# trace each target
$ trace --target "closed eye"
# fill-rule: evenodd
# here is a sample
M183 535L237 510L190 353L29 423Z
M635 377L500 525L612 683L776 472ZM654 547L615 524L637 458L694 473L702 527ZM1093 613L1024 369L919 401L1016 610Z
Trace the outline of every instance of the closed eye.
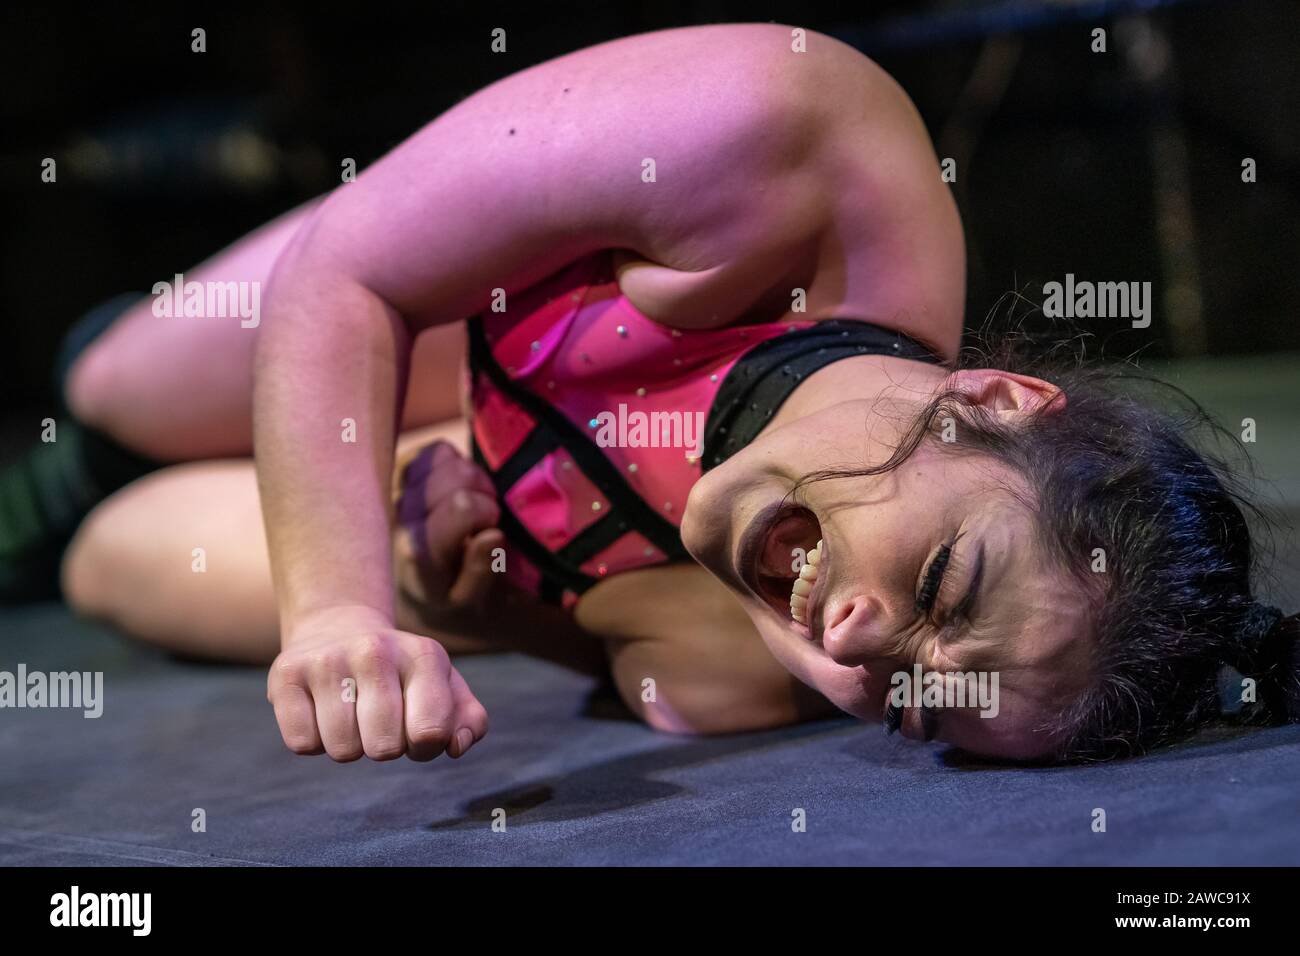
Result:
M962 535L959 534L953 541L940 547L927 567L915 600L916 612L928 615L933 611L947 570L951 561L953 548Z
M927 568L919 591L915 601L915 607L918 613L928 614L932 611L944 573L951 556L951 545L942 545Z

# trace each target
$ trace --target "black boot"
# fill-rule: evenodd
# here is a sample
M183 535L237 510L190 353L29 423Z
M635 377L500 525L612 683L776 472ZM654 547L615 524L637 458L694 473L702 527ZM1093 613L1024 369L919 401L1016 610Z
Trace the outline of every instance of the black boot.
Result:
M59 568L63 552L83 519L99 502L133 480L161 467L160 463L131 452L103 434L81 424L65 411L61 414L48 437L42 428L42 438L12 463L0 468L0 605L55 598L59 593ZM55 363L55 385L60 399L65 394L66 378L77 357L140 297L134 293L112 298L83 317L67 333Z
M100 433L67 418L53 425L54 441L38 441L13 463L0 469L0 605L57 598L60 560L79 524L96 504L126 484L160 467L159 463L132 453Z

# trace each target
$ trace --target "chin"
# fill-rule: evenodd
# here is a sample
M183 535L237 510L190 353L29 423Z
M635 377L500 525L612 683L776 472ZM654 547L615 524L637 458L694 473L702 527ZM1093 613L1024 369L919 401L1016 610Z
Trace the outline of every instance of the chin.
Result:
M687 551L699 564L726 582L726 577L718 574L718 561L726 559L727 531L730 525L730 516L727 510L726 497L720 493L721 486L712 473L700 478L693 486L688 496L680 525L680 536Z
M798 680L819 693L847 715L869 722L880 722L889 681L874 680L863 667L840 665L829 658L819 644L811 641L793 625L762 602L746 596L742 602L749 617L767 647L779 664Z
M708 535L701 523L692 519L694 497L693 493L684 510L679 529L680 536L684 547L693 559L707 570L713 573L713 568L707 558L709 547Z
M884 705L884 695L872 693L864 683L864 678L861 668L847 668L840 665L830 664L836 672L807 683L846 714L866 722L880 722Z

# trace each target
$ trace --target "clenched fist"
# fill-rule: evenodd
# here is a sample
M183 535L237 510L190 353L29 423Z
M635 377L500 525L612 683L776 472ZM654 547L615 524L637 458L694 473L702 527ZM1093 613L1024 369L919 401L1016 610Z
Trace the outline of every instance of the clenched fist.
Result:
M373 610L364 608L331 608L301 623L271 667L267 689L285 744L297 754L328 753L335 761L348 762L365 755L375 760L392 760L404 754L414 760L429 761L445 751L452 757L462 756L488 729L487 713L454 667L442 646L432 639L396 629Z

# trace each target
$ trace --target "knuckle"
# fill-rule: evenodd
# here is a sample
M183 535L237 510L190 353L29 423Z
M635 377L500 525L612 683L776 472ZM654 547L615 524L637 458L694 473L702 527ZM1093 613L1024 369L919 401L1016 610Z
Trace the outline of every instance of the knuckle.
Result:
M331 648L317 651L311 654L300 667L304 675L308 674L318 677L327 677L337 673L347 673L347 662L345 657L339 650Z
M476 512L482 523L496 525L499 517L499 506L495 496L475 490L476 502Z
M299 755L308 755L314 752L318 746L317 742L311 737L305 734L299 733L290 733L284 735L285 744L290 751Z
M447 441L440 439L431 444L430 454L432 463L439 466L448 466L454 462L462 460L455 448Z
M325 748L330 758L336 762L343 763L353 762L361 758L364 754L363 748L358 745L351 744L347 745L336 745Z
M403 755L405 749L401 738L390 736L383 736L367 744L365 748L365 753L370 759L378 761L387 761L396 759Z
M392 661L392 641L388 636L377 632L372 632L357 639L352 651L351 659L360 672L371 673L385 669Z
M432 721L416 721L408 730L408 738L412 744L424 747L435 747L444 746L450 741L451 731L448 725Z
M300 678L302 671L302 664L294 658L281 655L273 663L270 674L276 682L287 683L295 683Z
M440 672L446 669L450 662L450 658L445 649L437 640L416 636L407 649L407 654L412 662L424 667L436 669Z

